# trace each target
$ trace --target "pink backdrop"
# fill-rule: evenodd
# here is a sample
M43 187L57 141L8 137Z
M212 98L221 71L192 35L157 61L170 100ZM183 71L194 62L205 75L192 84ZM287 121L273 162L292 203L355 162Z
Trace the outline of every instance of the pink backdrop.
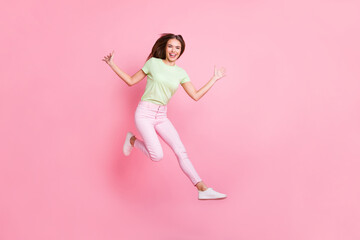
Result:
M360 2L355 0L241 1L101 1L34 1L4 1L1 10L1 36L0 134L1 138L0 193L0 240L113 239L170 239L319 240L360 239L360 212L359 168L360 150L360 94L359 68L360 46ZM169 104L169 116L178 130L196 169L207 185L228 194L228 198L220 201L198 201L196 190L181 170L171 149L163 143L165 158L156 164L135 150L128 159L122 155L123 138L128 130L136 132L133 113L145 87L145 80L129 89L101 59L115 49L114 63L131 75L141 68L155 41L163 31L182 34L187 44L185 53L177 63L187 71L195 86L199 88L211 78L214 64L227 67L227 77L222 78L198 103L189 98L181 87Z

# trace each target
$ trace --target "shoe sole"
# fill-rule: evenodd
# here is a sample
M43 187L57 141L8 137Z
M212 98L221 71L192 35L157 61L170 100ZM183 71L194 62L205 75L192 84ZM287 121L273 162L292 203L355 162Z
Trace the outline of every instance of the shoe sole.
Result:
M198 198L198 200L221 200L227 198L227 196L223 197L217 198Z

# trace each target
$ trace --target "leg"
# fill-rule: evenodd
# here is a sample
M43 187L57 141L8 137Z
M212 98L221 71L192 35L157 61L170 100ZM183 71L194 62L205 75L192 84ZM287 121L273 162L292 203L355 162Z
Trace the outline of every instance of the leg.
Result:
M136 139L136 141L134 141L134 147L138 148L140 150L153 161L160 161L163 157L163 153L161 145L155 130L151 119L149 119L145 118L139 117L135 119L136 126L143 139L143 141Z
M160 123L156 125L155 126L156 131L158 132L161 137L172 149L176 155L180 166L183 171L189 178L193 184L193 185L197 185L204 187L200 184L200 185L197 183L201 182L202 182L201 179L196 171L193 166L187 155L186 151L176 130L170 121L170 120L166 118Z

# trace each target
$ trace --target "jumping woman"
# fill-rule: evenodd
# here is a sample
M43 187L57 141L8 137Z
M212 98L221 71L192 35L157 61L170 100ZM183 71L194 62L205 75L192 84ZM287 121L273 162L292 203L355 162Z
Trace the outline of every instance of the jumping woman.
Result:
M203 97L215 83L216 81L225 76L225 68L217 69L214 66L214 74L210 80L200 89L196 90L185 70L175 64L177 59L182 55L185 49L185 43L181 35L167 34L162 34L155 43L143 67L136 73L132 76L127 74L116 66L113 61L114 51L103 59L113 70L128 86L132 86L139 82L147 76L147 82L144 94L143 94L135 112L135 124L143 140L137 138L133 133L128 132L126 136L123 151L125 156L129 155L134 147L140 150L153 161L160 161L163 157L163 151L159 140L158 135L170 146L176 155L180 166L183 171L198 190L198 199L218 199L227 198L226 194L218 193L210 187L207 187L197 173L188 157L186 150L176 130L167 116L167 105L170 99L176 91L180 84L191 98L196 101Z

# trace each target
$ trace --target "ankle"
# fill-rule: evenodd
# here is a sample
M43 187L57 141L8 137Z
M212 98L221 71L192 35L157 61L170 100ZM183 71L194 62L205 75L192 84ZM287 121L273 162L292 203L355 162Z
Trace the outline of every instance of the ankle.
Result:
M197 184L196 185L197 189L201 191L203 191L207 190L207 187L202 181Z
M130 138L130 143L133 147L136 139L136 138L137 137L133 136Z

